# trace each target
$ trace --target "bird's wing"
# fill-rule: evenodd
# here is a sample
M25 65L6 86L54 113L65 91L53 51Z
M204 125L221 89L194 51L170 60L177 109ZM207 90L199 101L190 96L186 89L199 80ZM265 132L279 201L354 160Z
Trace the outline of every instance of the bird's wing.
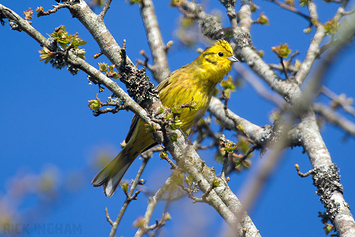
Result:
M136 115L134 115L134 117L132 119L129 131L126 137L125 141L127 144L133 134L137 124L139 120L139 117Z
M173 72L165 79L157 86L157 89L160 93L160 91L171 83L171 79L170 81L172 75L176 73L176 71Z
M136 115L135 114L132 120L130 128L125 140L125 141L127 144L133 134L137 124L139 120L139 117ZM167 87L171 82L172 75L180 71L178 70L177 70L173 72L157 86L157 90L160 92L163 88ZM182 67L183 68L187 66Z

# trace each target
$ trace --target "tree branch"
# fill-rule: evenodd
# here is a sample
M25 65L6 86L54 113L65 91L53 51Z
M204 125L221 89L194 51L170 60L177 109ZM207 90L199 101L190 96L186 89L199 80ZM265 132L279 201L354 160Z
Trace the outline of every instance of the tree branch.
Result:
M206 193L211 184L212 180L217 178L212 170L206 166L204 164L190 144L185 140L185 136L179 130L175 130L179 141L173 143L168 140L166 146L169 151L182 169L187 171L199 185L200 189ZM153 124L146 111L130 98L118 85L95 68L90 65L82 59L78 57L70 50L68 53L68 63L81 69L93 78L99 83L105 86L124 102L127 107L137 114L142 121L148 124ZM108 34L103 34L101 30L107 30L104 25L92 12L85 2L81 1L80 4L76 4L71 11L87 27L99 44L104 54L117 65L122 63L116 59L112 59L111 56L118 55L121 49L116 43L106 42L112 35ZM240 234L244 233L234 213L240 213L242 206L237 198L227 185L225 188L212 190L207 198L211 204L232 228L239 231ZM42 45L50 48L50 42L32 27L28 22L24 20L15 13L0 4L0 12L6 11L12 13L11 17L16 16L17 23L21 29L27 33ZM258 236L259 234L247 213L243 211L243 217L242 222L244 229L246 229L246 236ZM105 42L110 46L119 50L117 53L100 44ZM149 105L157 109L162 107L158 100ZM97 21L97 29L90 25L92 20L91 16ZM111 234L113 235L117 227L113 224ZM131 188L129 197L135 197L132 196L134 189ZM127 64L134 66L127 57ZM123 214L120 213L115 222L120 219ZM203 175L200 173L200 168L205 170ZM103 37L99 35L109 35L109 37ZM192 164L190 158L193 158L194 162ZM160 125L156 124L157 128ZM157 139L155 136L153 139Z
M252 47L251 40L247 38L248 35L238 30L234 31L233 39L236 44L236 52L239 57L249 65L251 69L265 81L269 86L286 100L293 108L295 117L301 117L301 122L298 127L301 134L302 144L309 157L311 163L314 168L318 168L324 165L332 165L329 153L319 132L316 122L314 113L310 106L313 95L321 82L320 77L314 79L311 85L307 89L305 93L302 93L299 87L302 83L307 75L317 55L318 49L321 42L325 35L324 27L319 24L317 27L317 33L312 41L305 60L296 76L298 75L297 84L290 80L281 80L258 55ZM341 218L345 216L337 216L335 220L339 217L339 221L335 225L339 235L344 235L346 230L339 224L347 218L349 225L353 225L354 221L348 209L342 196L336 190L333 195L337 197L337 201L343 200L343 204L338 205L342 213L346 213L346 218ZM276 164L277 157L279 156L279 152L275 152L270 155L271 164ZM312 17L317 18L313 3L311 1L308 5ZM347 1L343 1L338 11L336 15L338 15L339 10L347 5ZM188 5L192 8L188 10L194 12L197 5ZM350 232L355 231L355 228L350 227ZM266 174L273 169L266 169ZM264 170L261 171L261 177L263 177ZM262 186L260 185L254 185L252 187ZM282 149L285 147L280 145ZM289 121L292 125L292 120ZM254 191L249 193L255 193Z
M131 185L129 192L127 193L127 197L116 219L112 226L109 237L114 237L118 226L122 218L122 217L126 210L128 206L131 201L136 199L137 196L140 191L138 190L133 196L133 193L135 190L139 182L141 176L144 170L149 159L143 159L143 161L136 176L136 177Z
M314 106L314 111L319 114L325 118L327 122L331 123L337 126L347 133L348 134L354 137L355 137L355 124L341 115L335 111L329 108L324 105L319 103L315 103Z
M338 95L331 91L331 90L324 86L322 86L321 91L325 96L329 97L329 98L333 101L331 102L336 104L331 106L336 108L339 106L341 106L345 112L349 113L350 114L355 117L355 108L352 106L351 105L353 101L352 102L352 98L345 98L347 97L343 94Z
M163 42L156 15L154 10L154 6L152 0L142 0L139 5L142 18L146 32L147 37L149 46L153 57L154 64L150 68L156 81L160 82L164 80L170 73L169 66L167 60L167 53L165 44Z
M244 209L238 199L228 186L221 182L221 186L212 190L206 198L208 202L222 217L233 230L236 235L243 235L243 229L246 229L245 236L260 236L260 234ZM170 141L166 146L169 151L180 168L188 173L198 185L202 192L205 193L209 190L213 181L217 179L214 170L205 165L191 145L186 141L186 137L178 130L173 131L177 134L177 142L171 143ZM237 219L238 213L242 213L241 219ZM184 158L188 156L188 159Z
M251 7L252 1L248 1L241 1L241 6L238 12L239 27L245 32L249 32L252 24L251 13Z
M303 146L308 155L313 168L316 169L326 170L322 173L332 172L330 170L333 165L330 155L320 134L315 115L313 110L308 110L301 118L300 129ZM327 211L329 220L333 223L339 236L355 236L355 222L353 217L350 212L348 204L345 201L341 191L334 189L324 198L322 200ZM339 55L340 49L349 43L355 32L355 24L344 24L339 33L340 36L337 41L337 45L328 52L327 57L323 57L321 64L318 68L316 75L312 79L311 83L316 84L321 83L321 80L326 74L329 69L331 64L335 62L335 58ZM311 85L306 88L311 88L310 90L317 88L315 85ZM355 16L352 16L350 23L355 21ZM328 205L328 203L334 203L335 205ZM323 189L327 187L320 187ZM313 176L313 177L315 181L315 176Z
M146 232L146 230L145 230L148 226L150 220L154 210L158 202L168 190L170 188L173 181L171 177L169 177L165 182L153 196L149 197L148 201L148 205L144 216L144 222L143 227L140 227L137 231L135 235L135 237L139 237L144 235Z
M319 55L319 50L321 43L323 40L325 36L325 30L322 24L321 23L317 23L316 28L316 32L311 42L305 58L300 67L299 70L295 76L295 78L296 82L300 85L302 85L305 79L309 73L312 66L316 58L317 59ZM314 3L310 2L308 6L312 19L314 19L318 22L318 15L316 11L316 7ZM346 6L348 2L348 0L343 0L345 1L342 1L341 5L338 9L334 17L334 19L339 19Z
M98 17L102 19L103 20L106 14L110 7L110 5L112 1L113 0L106 0L105 6L104 7Z
M117 70L119 70L122 59L121 54L120 56L121 48L107 28L102 17L94 13L84 0L80 0L80 4L75 4L70 10L71 14L80 21L83 25L90 33L99 46L102 53L109 59L112 64L115 64ZM134 65L129 57L127 57L127 63L134 66Z
M277 5L281 8L285 9L294 13L295 13L300 16L307 20L307 21L311 23L311 17L308 16L297 10L296 8L286 4L278 1L276 0L267 0Z

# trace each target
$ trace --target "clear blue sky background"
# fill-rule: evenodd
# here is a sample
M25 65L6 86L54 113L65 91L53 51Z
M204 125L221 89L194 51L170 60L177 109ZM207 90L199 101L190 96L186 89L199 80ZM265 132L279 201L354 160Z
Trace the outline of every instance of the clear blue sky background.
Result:
M110 114L94 117L86 105L88 100L95 98L98 88L89 84L84 73L73 76L65 70L57 70L39 61L40 46L26 34L11 30L7 24L0 28L0 92L0 102L2 110L0 116L0 223L5 215L11 215L13 222L28 225L21 233L25 236L44 235L38 227L50 228L43 231L49 236L64 236L61 231L76 231L75 236L108 236L110 229L103 209L108 208L111 218L115 219L126 197L119 189L112 198L105 197L101 188L93 188L89 183L99 169L95 164L96 157L105 155L112 159L118 152L128 130L132 113L123 111L115 115ZM296 174L294 163L300 164L301 171L306 172L311 168L308 158L299 147L286 152L284 158L267 184L259 200L250 212L251 218L263 236L324 236L324 229L317 212L324 211L310 177L302 179ZM309 25L305 20L266 1L254 2L261 7L253 16L255 20L262 10L270 19L270 26L253 25L251 31L252 39L255 47L265 52L264 60L268 63L279 63L278 59L271 51L270 47L287 42L292 50L301 52L298 59L303 60L314 31L307 35L301 31ZM213 209L205 204L193 204L187 197L171 204L168 210L172 218L161 231L167 236L221 236L225 228L223 221ZM139 50L149 51L144 30L137 5L130 6L126 1L114 1L105 19L107 26L119 44L126 38L128 53L131 59L142 59ZM355 207L354 160L354 137L343 142L344 132L328 124L321 129L325 142L340 172L345 198L351 207ZM170 68L174 70L197 58L196 47L206 47L200 44L189 50L179 44L174 32L178 24L179 10L168 6L168 0L155 6L164 41L175 40L168 56ZM64 25L69 33L79 32L79 36L89 43L85 45L87 61L93 65L101 61L110 62L103 57L95 61L91 56L99 52L99 48L85 29L65 8L50 16L38 18L34 17L32 25L44 35L51 34L56 26ZM268 118L274 106L257 95L246 82L234 95L229 104L231 109L241 116L260 126L270 123ZM344 93L351 97L355 97L355 55L354 46L350 46L341 56L327 76L325 84L337 94ZM136 230L132 225L133 221L144 214L148 196L141 193L137 201L131 203L117 231L116 236L132 236ZM171 172L167 163L154 156L143 175L150 190L156 190L165 180ZM0 2L20 14L31 7L34 11L38 5L48 10L55 1L16 1L4 0ZM321 21L325 22L333 16L337 5L316 1ZM245 180L253 173L253 169L231 176L230 186L237 194ZM54 181L54 191L49 194L37 189L39 177L51 177ZM223 27L229 26L224 10L218 1L204 1L208 14L218 8L223 16ZM214 162L210 151L201 151L201 156L208 165L221 169L221 165ZM133 179L141 163L138 159L126 174L125 179ZM161 218L164 202L158 206L152 220ZM254 164L261 160L256 152L252 160ZM99 94L103 101L110 93ZM51 233L51 227L59 227L56 233ZM328 102L326 98L320 97L319 101ZM349 119L355 119L345 115Z

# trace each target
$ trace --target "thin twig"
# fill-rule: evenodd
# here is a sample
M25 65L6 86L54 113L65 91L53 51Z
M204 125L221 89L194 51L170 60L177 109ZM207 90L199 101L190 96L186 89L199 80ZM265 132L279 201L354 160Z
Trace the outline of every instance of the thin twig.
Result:
M171 175L159 189L155 194L148 199L148 204L144 217L144 222L143 227L140 227L137 231L135 235L135 237L140 237L144 235L147 232L148 224L151 218L153 212L158 202L169 189L170 188L173 181L171 177Z
M278 57L280 58L280 62L282 66L284 74L285 74L286 78L287 79L288 79L288 75L287 70L284 64L284 61L282 57Z
M203 202L205 201L201 198L197 198L199 197L194 196L192 191L189 187L185 187L182 183L182 185L179 185L183 191L184 190L188 195L188 199L189 197L192 201L193 199L193 203Z
M342 107L344 110L345 111L353 116L355 116L355 108L346 100L345 99L343 95L338 95L335 93L331 91L331 90L324 86L322 86L321 91L324 95L328 97L333 101Z
M292 65L287 65L286 69L288 73L289 73L293 75L294 75L298 72L298 68L297 68ZM281 72L284 72L284 67L283 69L282 65L278 64L269 64L270 68L273 69L277 70ZM263 96L262 94L261 96Z
M127 109L127 106L124 105L117 102L109 101L104 102L106 103L101 103L101 107L96 111L94 111L94 116L96 116L96 117L102 114L109 113L115 114L116 113L121 110L123 110ZM102 107L106 107L107 106L114 106L114 108L109 108L101 109Z
M273 3L277 5L282 8L297 14L304 18L308 21L311 22L311 17L308 16L299 11L295 8L289 5L283 3L276 0L268 0L268 1Z
M133 196L133 193L135 189L139 182L141 175L143 172L149 159L143 159L143 161L136 176L136 177L133 182L127 195L127 197L115 221L112 225L112 226L109 237L114 237L118 226L121 220L123 215L127 208L130 202L135 199L139 193L139 191L137 191Z
M345 11L341 13L342 15L343 16L353 14L355 13L355 8L349 11Z
M295 169L296 167L297 173L298 175L303 178L306 177L307 177L313 173L314 171L313 169L308 171L309 172L303 173L301 172L299 168L299 165L297 164L295 164Z
M300 54L300 52L296 50L293 54L291 54L289 59L287 61L289 66L290 65L291 65L293 58Z
M105 16L109 8L110 8L110 3L111 5L112 0L107 0L105 5L100 14L99 15L99 16L102 20Z
M136 60L136 67L138 67L138 65L142 65L146 67L147 68L152 71L153 70L154 70L152 65L148 63L149 59L149 56L144 52L146 51L142 50L141 49L140 54L145 58L144 61L139 59Z
M257 145L253 145L240 159L240 161L242 161L246 160L246 159L254 150L258 148L258 146Z
M167 153L164 155L160 156L162 160L163 159L166 160L169 164L171 167L171 169L175 169L173 170L177 169L177 167L171 159L169 159Z
M223 156L223 161L222 172L221 176L224 180L226 177L226 175L229 164L228 159L229 161L228 157L229 159L229 153L225 151L224 155Z
M312 106L314 106L314 111L321 116L324 117L327 122L336 125L348 135L350 135L355 138L355 125L353 122L342 116L338 113L332 109L320 103L316 103Z
M105 207L105 212L107 221L111 224L112 227L114 224L114 223L111 219L109 215L107 207Z
M61 4L63 3L57 3L57 5L52 5L53 9L51 9L47 11L41 11L37 13L37 17L44 16L52 14L56 12L60 9L65 8L69 8L73 7L69 4L65 3Z

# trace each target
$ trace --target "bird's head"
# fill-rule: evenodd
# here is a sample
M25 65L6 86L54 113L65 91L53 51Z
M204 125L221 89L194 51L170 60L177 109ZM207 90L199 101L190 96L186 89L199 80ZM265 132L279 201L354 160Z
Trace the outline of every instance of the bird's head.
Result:
M215 44L205 49L205 50L200 56L204 64L211 68L215 68L215 70L224 75L228 73L231 69L233 62L237 62L239 60L233 55L233 51L232 48L228 42L224 40L218 40Z

